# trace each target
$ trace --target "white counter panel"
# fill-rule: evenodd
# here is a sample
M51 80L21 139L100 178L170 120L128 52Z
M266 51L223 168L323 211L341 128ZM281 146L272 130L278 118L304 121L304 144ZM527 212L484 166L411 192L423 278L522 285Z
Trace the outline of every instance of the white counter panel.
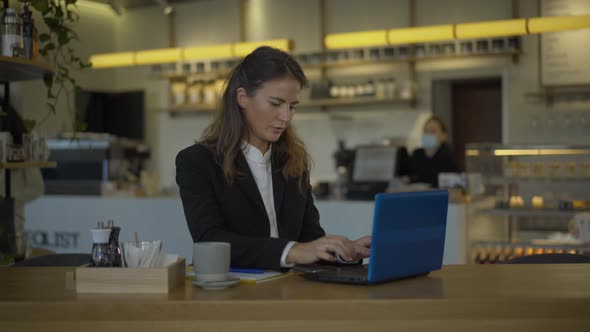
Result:
M190 259L192 255L192 241L185 219L180 198L119 198L72 196L45 196L27 205L25 213L26 225L32 246L49 249L61 253L91 252L90 228L96 227L98 221L113 219L116 225L122 227L120 241L132 241L134 232L138 232L140 240L150 240L159 239L163 241L163 251L177 254ZM329 201L317 201L316 205L320 213L322 225L327 233L356 238L370 234L373 215L373 202ZM465 232L465 205L450 204L449 207L444 258L444 264L465 264L466 241Z

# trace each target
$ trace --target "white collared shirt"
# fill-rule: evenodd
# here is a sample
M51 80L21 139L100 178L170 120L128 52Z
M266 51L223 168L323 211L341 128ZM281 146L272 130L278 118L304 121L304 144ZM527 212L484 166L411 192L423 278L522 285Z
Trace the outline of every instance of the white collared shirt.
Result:
M267 213L270 226L270 237L277 238L279 237L277 219L274 202L272 175L272 167L270 158L272 147L263 155L259 149L243 141L241 148L256 183L264 204L265 209ZM281 267L291 267L295 264L287 264L286 259L287 255L291 248L296 242L291 241L285 248L282 254L280 263Z

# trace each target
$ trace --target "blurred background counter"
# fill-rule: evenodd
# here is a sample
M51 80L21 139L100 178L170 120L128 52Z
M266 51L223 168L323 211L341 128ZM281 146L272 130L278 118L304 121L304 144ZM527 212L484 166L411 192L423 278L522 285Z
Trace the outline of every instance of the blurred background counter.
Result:
M165 252L176 253L188 258L192 257L192 241L186 223L180 199L174 197L148 198L105 197L95 196L57 196L47 195L31 203L26 207L25 214L31 247L48 249L61 253L89 252L92 246L88 224L92 225L98 220L113 219L121 228L120 241L132 240L134 231L143 239L159 239L163 241ZM320 221L327 233L343 235L352 238L357 238L371 233L374 203L370 201L328 201L320 200L315 202L321 217ZM443 264L462 264L466 262L466 204L449 204L444 260Z

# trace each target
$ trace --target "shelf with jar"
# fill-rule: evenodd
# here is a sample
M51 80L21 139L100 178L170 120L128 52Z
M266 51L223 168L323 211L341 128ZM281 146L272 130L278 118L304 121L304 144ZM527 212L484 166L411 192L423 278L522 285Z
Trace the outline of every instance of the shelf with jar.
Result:
M46 75L54 75L54 68L49 64L35 60L18 57L9 57L0 55L0 82L10 82L41 79Z
M191 80L193 81L178 80L172 81L170 87L170 97L172 101L172 105L168 111L170 114L193 113L210 113L217 110L223 87L224 80L219 79L215 80Z
M39 60L39 45L36 28L33 23L31 12L26 4L23 13L19 15L14 8L8 7L9 3L5 0L1 17L2 24L0 40L0 82L3 86L3 103L0 109L0 113L16 113L11 104L10 97L10 87L12 82L18 82L43 79L55 75L55 67ZM15 254L17 249L17 239L20 235L16 233L15 222L15 202L11 190L11 174L13 170L32 168L48 168L55 167L55 163L45 161L46 144L43 138L38 140L32 135L27 133L20 137L14 137L14 142L9 128L5 128L4 132L0 132L0 170L4 172L4 193L0 194L0 257L4 253Z
M294 56L304 69L341 68L380 64L406 64L427 61L462 59L480 57L517 57L520 53L520 39L516 37L455 41L410 45L402 45L394 47L376 47L295 54ZM186 113L205 113L214 111L218 108L208 98L205 91L214 82L223 82L239 59L227 58L218 60L204 60L152 66L152 77L169 80L172 87L172 101L169 110L171 114ZM337 86L321 96L302 100L300 107L319 107L326 111L330 107L408 102L412 108L416 106L415 82L388 81L380 82L375 78L363 84L374 92L358 91L365 89L356 83L352 86L345 82L339 90ZM392 84L400 91L397 96L387 95L387 88ZM380 85L386 90L380 94Z
M481 175L484 187L481 194L470 203L469 214L470 223L475 229L483 224L500 222L504 223L502 234L488 234L492 238L502 237L505 243L519 242L531 236L536 240L545 240L549 229L560 232L567 231L567 223L580 215L590 213L590 193L587 189L590 178L590 146L582 145L514 145L490 144L468 144L466 151L466 160L467 172ZM495 227L487 225L489 233ZM485 237L485 233L472 232Z
M536 92L531 92L525 93L525 98L532 101L543 101L546 105L550 107L557 103L565 103L570 104L570 109L578 107L582 110L588 109L590 98L590 85L586 84L586 85L556 86L547 86Z
M313 81L310 83L309 94L308 98L303 98L299 107L303 108L310 107L326 107L339 106L408 103L413 106L416 100L416 84L410 81L406 81L402 83L398 83L397 78L389 76L375 77L362 77L343 77L326 80Z
M338 82L330 80L312 81L308 93L303 95L297 109L305 111L311 108L326 108L343 106L366 105L381 105L401 103L415 104L416 99L415 84L411 82L397 83L394 77L383 77L372 79L355 77L357 78L347 78ZM170 92L172 105L168 111L172 115L185 114L205 114L217 111L219 107L218 102L220 101L224 80L196 80L189 83L181 80L172 81Z
M541 208L495 208L491 209L483 209L479 212L484 213L489 215L502 216L529 217L538 217L561 218L567 221L567 218L571 218L578 213L586 212L590 212L590 209L569 209L561 210L557 209Z
M0 162L0 169L17 169L38 168L56 168L57 164L55 161L25 161L21 162Z
M439 42L421 44L336 50L329 50L322 52L298 53L293 55L304 69L315 69L360 66L380 64L406 64L412 62L433 61L488 57L506 57L517 58L521 53L521 39L517 37L500 37L483 39ZM156 78L173 80L182 79L188 80L193 79L215 79L227 77L233 67L238 63L239 59L235 58L226 58L217 60L213 59L152 66L152 77Z

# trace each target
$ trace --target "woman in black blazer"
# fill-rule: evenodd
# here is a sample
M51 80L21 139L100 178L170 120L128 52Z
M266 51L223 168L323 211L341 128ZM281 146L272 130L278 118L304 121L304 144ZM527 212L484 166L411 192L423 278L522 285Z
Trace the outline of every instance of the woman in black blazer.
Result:
M310 264L320 260L331 261L342 260L352 262L369 256L370 236L354 241L338 236L327 236L319 223L319 214L314 204L309 181L310 159L303 143L297 135L291 122L302 88L306 86L307 80L299 64L287 53L268 47L260 47L247 56L232 71L227 81L220 110L212 124L205 131L200 142L180 151L176 159L176 177L189 229L194 242L212 241L229 242L231 246L231 264L235 267L251 267L269 269L289 268L296 264Z

